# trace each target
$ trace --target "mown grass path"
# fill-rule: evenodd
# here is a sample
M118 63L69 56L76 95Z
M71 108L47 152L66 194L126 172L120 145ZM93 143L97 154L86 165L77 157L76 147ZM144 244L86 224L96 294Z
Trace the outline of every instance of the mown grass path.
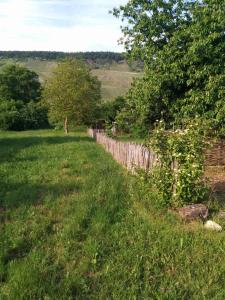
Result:
M213 233L204 231L200 225L187 226L171 215L157 208L157 196L149 193L146 186L127 174L100 146L81 132L65 136L58 132L48 131L35 131L20 133L0 133L0 284L0 299L66 299L221 299L225 299L225 233Z

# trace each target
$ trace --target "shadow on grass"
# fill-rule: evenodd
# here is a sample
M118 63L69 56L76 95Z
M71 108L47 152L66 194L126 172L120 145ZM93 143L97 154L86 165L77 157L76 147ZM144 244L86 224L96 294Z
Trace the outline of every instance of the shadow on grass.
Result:
M53 202L58 198L62 196L67 196L73 194L78 194L80 190L80 183L72 182L67 182L59 184L50 184L52 183L43 184L16 183L1 182L0 201L0 206L3 211L9 210L21 206L29 207L29 206L42 204L43 200L46 199Z
M56 136L36 137L32 137L28 136L30 137L24 137L0 138L0 163L2 163L6 161L15 160L15 157L17 153L26 148L31 147L38 145L47 145L45 144L54 145L75 142L91 142L95 141L92 138L84 136L85 137L79 136Z
M78 187L77 187L75 182L73 183L66 183L53 184L45 182L44 183L40 182L40 184L34 184L27 182L11 182L6 179L2 179L6 176L1 176L0 172L0 210L13 207L17 207L23 205L33 205L36 203L40 202L45 195L50 196L54 198L58 197L62 195L67 195L72 192L77 192ZM17 158L16 155L21 151L26 148L30 147L34 147L38 145L56 145L68 143L89 142L93 142L93 139L85 136L47 136L41 137L30 136L24 137L0 138L0 164L6 162L10 162L12 163L34 161L39 158L31 154L30 156Z

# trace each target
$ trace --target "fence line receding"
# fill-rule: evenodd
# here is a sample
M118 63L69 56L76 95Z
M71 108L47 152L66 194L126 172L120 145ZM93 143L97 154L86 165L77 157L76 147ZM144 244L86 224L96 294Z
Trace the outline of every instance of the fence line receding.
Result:
M126 142L122 142L111 138L106 135L103 130L93 129L89 129L87 133L106 149L110 153L111 153L115 160L121 164L129 170L133 170L137 168L143 169L147 171L151 171L153 167L158 161L156 154L143 145L134 143Z

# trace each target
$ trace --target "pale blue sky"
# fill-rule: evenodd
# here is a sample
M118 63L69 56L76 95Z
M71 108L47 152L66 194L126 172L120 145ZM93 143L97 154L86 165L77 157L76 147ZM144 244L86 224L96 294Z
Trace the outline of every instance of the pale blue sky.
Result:
M43 50L66 51L123 51L122 46L118 46L117 40L121 37L120 25L120 21L108 13L113 7L125 4L128 0L0 0L0 50Z

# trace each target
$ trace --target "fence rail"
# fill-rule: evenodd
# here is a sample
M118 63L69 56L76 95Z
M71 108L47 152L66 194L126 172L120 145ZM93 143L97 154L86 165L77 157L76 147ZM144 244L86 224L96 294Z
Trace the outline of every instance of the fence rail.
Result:
M154 165L158 163L158 159L154 152L151 151L143 145L134 143L118 141L109 137L105 135L104 130L94 129L89 129L87 133L99 143L103 145L106 150L111 153L116 160L128 169L133 171L135 168L141 168L147 171L151 171ZM205 166L225 166L225 140L221 139L205 152Z
M103 130L93 129L89 129L87 133L106 149L106 151L110 152L115 159L117 161L129 170L133 171L137 168L143 169L147 171L151 171L154 165L158 163L158 159L155 153L151 151L143 145L134 143L118 141L107 136L105 134Z

